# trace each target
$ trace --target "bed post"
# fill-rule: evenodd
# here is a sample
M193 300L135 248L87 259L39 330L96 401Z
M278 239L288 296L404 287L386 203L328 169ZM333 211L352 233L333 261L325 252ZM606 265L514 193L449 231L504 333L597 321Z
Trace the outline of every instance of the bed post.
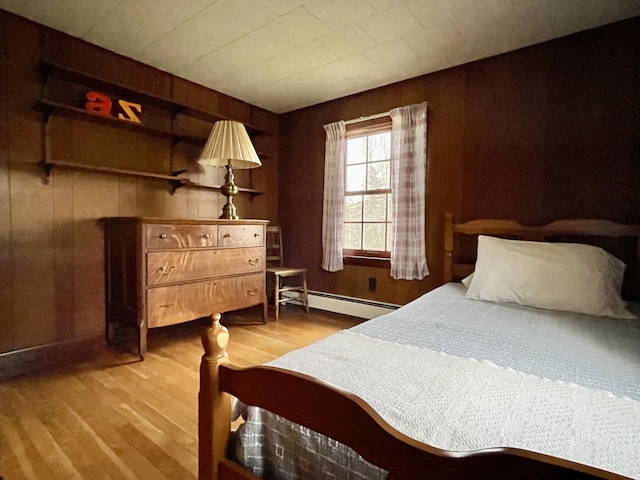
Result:
M453 260L452 256L453 248L453 214L450 212L446 212L445 217L445 223L444 230L445 228L444 249L444 284L453 281Z
M200 368L200 388L198 401L199 471L198 480L216 480L218 476L218 463L225 458L226 447L230 431L230 396L218 390L219 365L228 361L228 356L226 349L229 339L228 329L220 324L221 315L217 313L211 316L211 325L203 332L202 339L204 350Z

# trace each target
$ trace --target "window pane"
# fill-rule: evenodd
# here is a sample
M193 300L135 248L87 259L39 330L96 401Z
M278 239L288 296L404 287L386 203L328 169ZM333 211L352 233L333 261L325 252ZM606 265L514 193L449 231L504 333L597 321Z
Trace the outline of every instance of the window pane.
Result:
M375 223L373 224L364 224L363 247L361 247L365 250L385 251L385 223Z
M366 195L364 199L364 221L368 222L377 221L386 221L386 194L376 194L374 195Z
M368 169L367 190L382 189L386 189L390 188L390 164L389 160L384 162L379 162L367 164Z
M393 234L392 224L388 222L387 226L386 239L386 250L391 252L392 248Z
M345 201L344 222L351 222L355 221L358 222L362 221L362 211L363 199L362 195L354 195L345 197Z
M343 243L342 248L348 249L361 250L361 224L344 224Z
M346 191L360 191L365 190L366 182L366 164L361 164L359 165L347 166L346 171Z
M374 134L369 136L369 161L373 161L386 160L390 159L390 132L382 132L384 133Z
M347 158L346 160L347 164L362 163L366 163L366 153L367 137L361 137L357 138L347 139Z

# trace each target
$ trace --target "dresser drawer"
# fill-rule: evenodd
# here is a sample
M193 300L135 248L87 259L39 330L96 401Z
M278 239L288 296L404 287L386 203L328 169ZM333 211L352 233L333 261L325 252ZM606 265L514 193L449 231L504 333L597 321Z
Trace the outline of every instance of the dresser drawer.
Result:
M216 300L217 311L222 312L245 308L261 303L266 300L266 277L264 273L221 279L217 281Z
M263 271L265 264L264 249L260 247L247 248L207 250L173 251L166 252L156 251L147 253L147 284L151 286L197 280Z
M179 323L210 315L217 312L222 313L232 310L245 308L265 302L265 274L254 274L237 277L217 279L187 284L157 287L148 289L147 294L148 327L151 328Z
M260 246L264 245L264 227L261 225L218 225L218 246L224 247L247 246Z
M152 224L146 226L146 241L147 249L155 250L185 248L214 247L217 245L218 232L218 225L190 225Z

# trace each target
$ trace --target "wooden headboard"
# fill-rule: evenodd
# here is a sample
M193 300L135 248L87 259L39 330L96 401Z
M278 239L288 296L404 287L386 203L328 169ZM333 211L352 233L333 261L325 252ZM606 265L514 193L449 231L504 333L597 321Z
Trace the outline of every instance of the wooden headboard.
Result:
M635 265L629 265L628 272L634 276L633 285L630 289L635 300L640 299L640 234L640 225L622 224L606 220L588 219L579 219L561 220L540 226L525 226L513 220L490 219L482 220L474 220L463 223L454 223L452 212L447 212L445 216L444 261L444 279L445 283L462 278L473 272L474 265L466 263L456 263L454 257L454 238L455 234L474 235L488 235L538 241L550 240L555 237L636 237L637 243L635 255Z

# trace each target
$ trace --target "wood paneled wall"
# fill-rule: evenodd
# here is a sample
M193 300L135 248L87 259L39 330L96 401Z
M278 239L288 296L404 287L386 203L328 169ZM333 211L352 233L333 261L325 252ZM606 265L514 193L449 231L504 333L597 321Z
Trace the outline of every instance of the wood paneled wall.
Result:
M253 124L270 133L254 139L259 151L268 152L260 169L236 172L237 185L266 192L254 198L240 193L235 202L242 218L261 218L277 222L278 182L278 117L274 114L107 51L0 10L0 354L54 343L78 341L104 334L104 285L103 232L99 219L108 216L155 216L177 218L217 218L226 199L216 190L181 187L172 196L167 182L83 171L54 168L46 186L36 165L45 155L44 143L45 117L34 108L43 93L44 85L38 66L42 60L58 63L122 85L135 91L151 94L204 110L212 114ZM53 160L165 174L186 168L192 180L207 184L223 184L224 169L199 167L195 162L202 146L149 135L118 127L62 117L54 114L49 118L49 159ZM212 124L178 114L166 119L187 134L207 136Z
M44 157L44 117L33 108L43 92L42 78L36 67L43 57L154 95L160 95L228 117L262 126L274 134L253 139L259 150L271 152L259 169L238 172L237 184L267 192L259 197L238 196L236 202L243 218L265 218L282 224L288 263L308 267L310 289L402 304L442 283L442 233L444 212L452 210L458 221L484 217L515 218L530 225L567 217L598 217L631 223L640 219L640 18L631 20L278 116L38 25L0 10L0 353L104 334L103 238L99 218L106 216L162 216L182 218L216 218L225 199L215 191L184 187L172 195L164 182L54 168L47 186L35 164ZM428 110L427 254L431 275L422 281L393 281L385 268L347 266L343 272L330 273L320 270L325 124L427 100ZM199 147L96 124L56 117L50 122L50 155L59 160L165 173L185 167L192 178L203 183L220 183L223 171L200 168L195 162ZM172 121L193 134L207 132L211 125L178 116ZM377 292L368 292L368 278L377 278Z
M280 213L288 264L308 267L310 289L401 304L443 283L443 223L445 211L452 211L459 222L478 218L514 218L526 224L540 224L567 217L594 217L632 223L640 222L640 18L636 18L608 26L300 110L281 116ZM385 268L346 266L342 272L328 273L320 269L323 175L325 140L323 124L351 119L422 101L428 101L427 254L431 275L422 281L393 281ZM377 278L377 292L368 292L368 278Z

